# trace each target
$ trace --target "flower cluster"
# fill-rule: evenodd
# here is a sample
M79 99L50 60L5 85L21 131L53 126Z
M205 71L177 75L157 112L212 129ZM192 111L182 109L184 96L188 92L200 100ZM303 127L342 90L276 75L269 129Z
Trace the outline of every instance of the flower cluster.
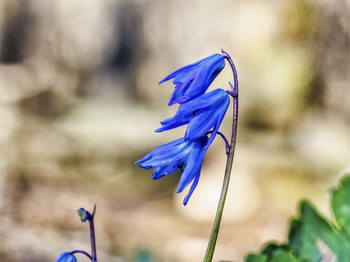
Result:
M178 194L183 191L188 185L192 183L189 192L184 199L183 204L186 205L198 183L202 164L207 150L215 138L230 102L229 92L222 89L216 89L206 93L209 86L225 66L225 61L223 56L219 54L214 54L197 62L178 69L159 82L159 84L172 79L175 89L169 101L169 106L178 103L179 107L175 115L161 122L162 127L158 128L155 132L161 132L182 126L187 124L187 128L184 137L169 143L160 146L154 149L143 158L134 163L145 169L154 168L153 175L153 179L159 179L165 175L169 175L179 169L182 173L177 191Z

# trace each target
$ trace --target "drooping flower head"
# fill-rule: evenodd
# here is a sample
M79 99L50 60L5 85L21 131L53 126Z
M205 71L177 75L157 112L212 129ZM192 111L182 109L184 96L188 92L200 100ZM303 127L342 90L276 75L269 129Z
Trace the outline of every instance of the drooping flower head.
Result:
M175 89L170 99L169 104L180 103L179 107L174 117L165 120L161 122L162 127L156 130L156 132L161 132L175 128L184 125L188 125L184 137L180 139L158 147L154 149L143 158L135 162L141 167L148 169L154 167L153 175L153 179L159 179L159 178L172 173L179 169L182 173L177 192L181 192L191 183L191 187L183 202L186 205L198 183L203 160L206 152L208 148L215 138L230 102L230 91L219 89L206 93L209 86L225 66L224 56L218 54L214 54L197 62L178 69L159 82L160 84L171 79L175 85ZM228 148L228 143L222 132L221 134L226 142L226 148Z
M205 154L209 145L209 140L207 136L203 136L195 140L187 141L183 138L174 141L164 145L162 145L154 149L143 158L135 162L135 164L139 164L140 167L147 169L154 167L153 175L153 179L159 179L165 175L169 175L179 169L182 172L177 192L178 193L182 192L192 181L191 187L183 202L185 206L197 185L200 175L201 168Z
M183 67L175 71L169 75L159 82L160 84L173 78L173 84L175 85L175 89L170 99L169 104L170 105L177 103L181 104L193 99L205 93L208 88L215 78L221 72L225 65L225 61L222 55L218 54L214 54L197 62Z
M56 260L55 262L77 262L77 261L76 257L71 253L73 252L63 252Z
M162 127L156 130L156 132L161 132L181 126L187 124L188 126L185 135L185 140L194 140L206 135L210 131L212 131L209 144L211 143L218 131L220 125L224 117L230 102L229 96L225 90L221 89L216 89L212 91L204 94L184 104L181 104L174 117L161 121Z

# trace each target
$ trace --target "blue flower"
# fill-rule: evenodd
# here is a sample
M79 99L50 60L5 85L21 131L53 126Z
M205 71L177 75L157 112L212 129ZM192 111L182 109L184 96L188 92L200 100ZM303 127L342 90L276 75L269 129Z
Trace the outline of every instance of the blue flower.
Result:
M154 149L143 158L135 162L135 164L139 164L140 167L147 169L154 167L153 179L159 179L165 175L169 175L179 169L181 170L181 176L178 188L177 193L181 192L192 182L189 192L184 199L183 203L185 206L197 185L200 175L201 168L205 154L209 145L209 140L206 135L195 140L187 141L183 138L174 141L164 145L162 145Z
M225 90L221 89L216 89L212 91L204 94L184 104L180 105L178 110L174 117L161 121L162 127L156 130L156 132L161 132L181 126L187 124L188 126L185 135L185 140L195 140L206 135L210 131L212 131L209 144L211 143L218 131L220 125L224 117L230 102L229 96Z
M225 66L225 62L223 56L219 54L214 54L197 62L183 67L175 71L169 75L159 82L159 84L174 78L173 83L175 85L175 89L170 99L169 104L170 105L177 103L181 104L189 101L205 93L208 88L213 81Z
M55 262L77 262L77 260L75 256L70 252L64 252L58 257L60 258L57 258Z

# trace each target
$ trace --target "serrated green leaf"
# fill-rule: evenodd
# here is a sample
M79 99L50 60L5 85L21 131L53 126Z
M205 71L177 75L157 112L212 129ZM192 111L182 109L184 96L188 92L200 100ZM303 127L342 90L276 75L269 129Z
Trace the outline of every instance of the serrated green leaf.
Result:
M272 259L268 261L271 262L302 262L291 252L293 251L288 251L284 249L280 248L273 252Z
M265 247L261 253L262 254L250 254L246 257L245 262L304 262L306 261L299 260L294 253L288 246L284 245L279 245L274 243L270 243L265 246Z
M350 236L350 176L346 176L341 180L338 187L332 190L332 201L331 199L332 210L336 221L339 226L343 232L349 236Z
M268 258L271 259L273 255L274 252L279 249L283 250L290 251L290 248L287 246L283 244L282 245L280 244L272 243L268 243L263 249L261 253L267 255Z
M337 234L327 219L320 215L312 205L308 201L303 201L300 206L300 218L292 220L289 233L288 240L288 245L297 253L299 258L308 260L313 261L319 261L323 258L317 246L317 237L321 238L331 249L334 248L337 242Z
M343 177L340 182L338 187L332 190L331 205L336 223L333 223L319 213L316 208L306 201L301 201L300 208L299 217L291 220L287 244L279 245L275 243L270 243L266 245L260 254L251 254L246 257L245 262L308 262L331 261L330 259L339 262L350 262L350 174L347 176Z
M338 234L337 242L335 244L325 241L325 242L337 258L337 261L350 261L350 209L350 173L349 175L343 177L339 183L338 187L332 190L331 201L332 211L334 215L335 220L339 227Z

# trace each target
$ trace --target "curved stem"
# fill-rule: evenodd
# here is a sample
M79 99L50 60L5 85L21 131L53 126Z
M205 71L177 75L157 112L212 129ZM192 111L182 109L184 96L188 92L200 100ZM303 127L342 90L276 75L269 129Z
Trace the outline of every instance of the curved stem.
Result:
M85 251L83 250L75 250L71 251L71 254L80 253L85 255L91 260L92 260L92 256Z
M219 131L217 131L217 134L221 136L221 137L224 141L226 149L226 153L228 156L229 152L230 145L227 139L224 134ZM214 131L210 131L206 133L207 135L213 132Z
M229 155L230 145L228 141L224 135L224 134L218 131L217 134L219 134L221 136L225 143L226 149L226 154Z
M235 150L237 129L238 111L238 81L237 72L233 62L230 56L226 52L222 50L223 57L228 61L230 65L233 72L234 82L234 87L230 83L231 89L229 93L233 99L233 118L232 129L231 142L229 148L229 152L227 158L224 179L220 198L213 226L206 253L203 262L211 262L212 260L218 235L225 203L229 184L234 155Z
M232 91L231 96L233 97L238 96L238 77L236 69L232 59L231 59L230 55L223 50L222 49L223 58L227 60L229 63L231 67L233 74L234 81L234 85L232 87L231 83L229 83L232 89Z

